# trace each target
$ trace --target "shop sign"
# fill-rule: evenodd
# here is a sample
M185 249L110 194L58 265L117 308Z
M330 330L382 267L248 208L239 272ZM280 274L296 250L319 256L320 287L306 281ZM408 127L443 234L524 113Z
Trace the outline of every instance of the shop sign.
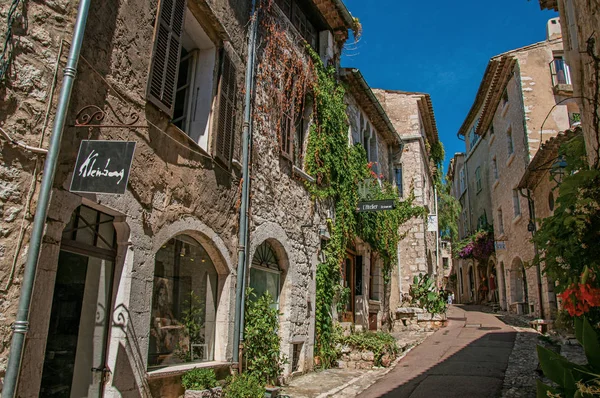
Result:
M506 245L505 241L495 241L495 249L496 251L501 250L506 250Z
M428 217L427 228L427 232L437 232L438 230L438 218L436 214L429 214Z
M70 188L70 192L95 193L124 194L126 190L128 180L136 142L118 141L82 140L80 147Z
M379 200L359 202L357 212L377 211L391 210L395 208L395 202L392 198L387 200Z

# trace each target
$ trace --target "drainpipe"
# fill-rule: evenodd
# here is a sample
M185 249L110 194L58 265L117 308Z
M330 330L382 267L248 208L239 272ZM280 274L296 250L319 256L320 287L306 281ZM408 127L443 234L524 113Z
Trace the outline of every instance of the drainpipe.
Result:
M540 308L540 315L541 319L545 319L545 313L543 301L542 284L541 271L541 267L539 261L536 261L536 273L538 289L538 297ZM531 192L528 188L525 195L521 192L519 193L527 198L530 216L530 221L533 227L531 231L532 237L534 237L537 230L537 226L535 220L535 207L533 199L531 197ZM534 241L534 252L537 259L539 253L538 250L537 245Z
M437 188L434 182L434 197L435 201L434 203L435 207L436 221L436 267L433 274L437 276L436 281L439 285L440 276L439 278L438 272L440 264L439 263L439 222L438 205L438 201ZM442 273L442 281L443 279L443 271Z
M256 0L253 0L252 7L251 26L248 41L248 55L245 84L245 102L243 132L242 140L243 144L242 167L242 194L240 210L239 229L236 296L233 344L233 362L238 364L240 373L242 369L241 353L243 349L244 329L245 287L248 250L247 251L249 222L248 218L249 196L249 185L250 181L249 170L249 161L251 141L251 105L254 77L255 46L258 14L256 8Z
M12 340L2 394L3 398L11 398L16 397L16 393L25 338L29 328L29 311L36 271L47 214L48 207L55 175L64 125L69 106L73 84L75 78L79 56L84 36L88 13L91 0L81 0L75 25L71 47L64 73L63 81L58 102L55 119L42 179L37 208L34 218L21 290L21 294L16 319L12 327L13 331Z

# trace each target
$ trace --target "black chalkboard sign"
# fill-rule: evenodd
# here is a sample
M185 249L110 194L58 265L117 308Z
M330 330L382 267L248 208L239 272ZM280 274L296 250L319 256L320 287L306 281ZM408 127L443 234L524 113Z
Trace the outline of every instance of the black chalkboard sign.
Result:
M136 142L117 141L83 140L80 146L70 189L71 192L125 194Z
M372 201L358 202L358 206L357 211L359 212L374 211L380 211L391 210L395 208L395 201L392 199L386 199L384 200L376 200Z

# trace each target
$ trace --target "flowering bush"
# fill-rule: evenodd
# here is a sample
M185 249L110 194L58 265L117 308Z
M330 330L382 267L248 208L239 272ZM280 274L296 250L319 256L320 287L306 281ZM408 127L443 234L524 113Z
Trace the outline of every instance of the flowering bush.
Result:
M472 258L483 261L487 259L495 250L493 233L486 231L479 231L467 239L467 243L458 250L458 257L462 259L467 259Z
M600 289L593 287L588 284L578 284L574 283L557 297L563 299L563 307L568 311L570 316L581 316L584 314L589 312L591 308L600 306Z

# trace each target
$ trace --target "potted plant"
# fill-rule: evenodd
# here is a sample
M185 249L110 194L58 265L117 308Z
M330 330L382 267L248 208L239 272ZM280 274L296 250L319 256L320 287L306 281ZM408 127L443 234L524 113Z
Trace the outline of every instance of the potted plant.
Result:
M184 398L218 398L222 396L223 392L221 387L220 387L213 369L204 369L196 368L185 373L182 377L182 386L186 389Z

